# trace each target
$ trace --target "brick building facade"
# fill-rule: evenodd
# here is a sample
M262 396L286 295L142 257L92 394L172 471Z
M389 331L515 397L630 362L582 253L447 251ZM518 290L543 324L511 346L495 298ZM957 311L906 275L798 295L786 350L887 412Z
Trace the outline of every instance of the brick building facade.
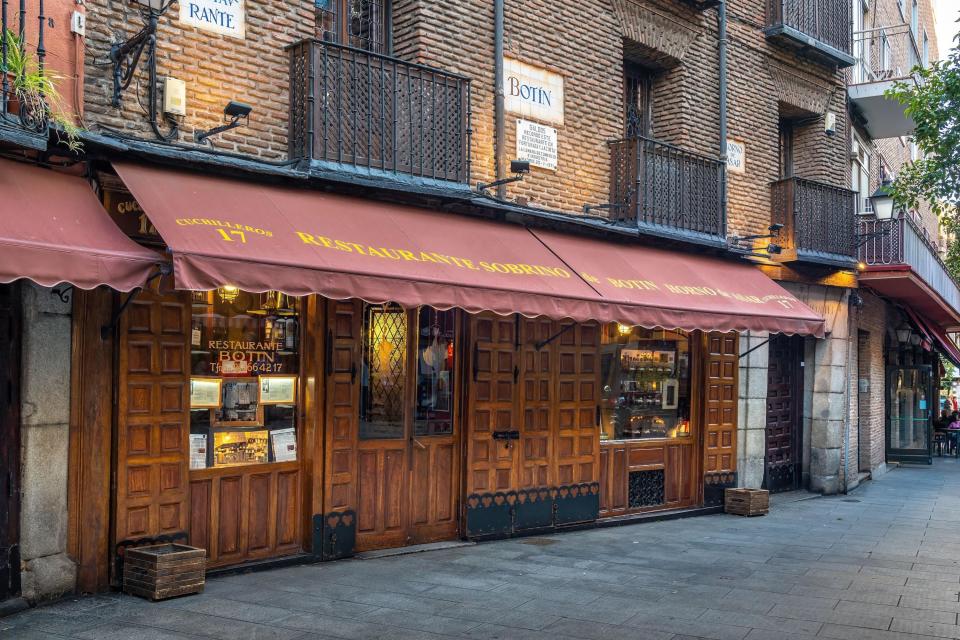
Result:
M115 58L118 48L138 37L146 20L138 4L124 0L91 0L85 4L86 36L57 40L57 66L73 48L73 76L85 89L76 109L90 152L80 157L109 210L118 200L136 215L144 212L109 163L134 160L225 178L288 184L487 218L505 219L644 245L664 243L679 254L707 253L767 274L827 321L825 338L750 331L731 332L724 338L698 328L704 379L704 446L714 449L682 464L699 467L676 483L674 504L704 508L720 505L724 485L840 493L885 468L889 353L897 328L909 321L882 291L857 287L855 243L870 233L853 220L880 179L880 163L894 173L911 155L906 137L881 138L847 92L856 72L856 38L849 44L846 0L824 3L841 36L809 34L810 26L770 15L793 1L748 0L727 6L727 138L744 148L739 167L722 168L720 96L721 33L717 3L698 0L589 0L585 3L505 2L504 56L563 79L563 123L556 123L557 169L539 168L504 188L505 200L480 196L474 186L496 180L497 148L506 160L516 157L518 116L506 112L504 138L496 141L495 4L478 0L444 3L423 0L282 2L245 0L243 38L220 35L181 23L175 4L158 18L155 59ZM60 476L38 477L36 461L49 450L81 482L76 460L87 454L37 441L40 421L23 419L25 480L39 500L25 500L24 532L53 518L51 540L32 547L23 594L36 601L64 592L79 570L81 588L100 589L116 567L92 552L81 558L83 544L105 549L108 542L81 539L76 492ZM387 168L388 142L371 134L386 113L418 120L403 143L418 150L420 161L465 153L470 171L438 177L412 162ZM499 336L496 389L516 385L522 371L513 362L525 321L516 315L516 323L472 318L469 330ZM84 306L56 305L52 312L36 301L49 290L32 286L24 295L28 313L47 313L90 330L112 301L83 296ZM330 326L336 328L337 357L358 351L345 343L360 315L350 305L332 300L311 303L311 321L328 302ZM453 119L436 115L456 111L443 100L470 95L456 115L469 114L469 137L441 151L425 149ZM665 167L650 172L627 152L626 195L618 190L615 142L627 138ZM213 147L195 143L195 133L224 124L224 107L233 100L253 107L241 126L212 137ZM80 429L77 406L88 407L93 394L65 399L48 432ZM675 217L644 228L639 191L672 188L656 202ZM168 76L186 85L186 115L164 114L162 86ZM577 330L550 348L599 355L590 333ZM863 16L863 28L889 21L898 0L875 0ZM557 337L530 322L525 335L544 333L534 350L523 347L524 376L533 376L535 354ZM937 55L928 0L917 8L918 34L925 30L931 57ZM630 492L664 472L649 451ZM50 375L41 365L57 361L29 342L27 371ZM158 247L158 235L145 214L131 236ZM866 180L854 182L853 140L863 141ZM294 518L305 539L325 513L319 508ZM335 150L321 162L293 144L309 134L309 144ZM306 454L317 493L323 495L321 453ZM536 387L524 377L527 407L536 388L544 395L540 416L550 411L546 378ZM443 95L429 66L449 73L458 90ZM690 219L704 212L722 219L716 228L692 230ZM317 69L330 74L353 102L342 106ZM325 362L326 375L356 381L358 371ZM316 135L332 112L351 130ZM132 72L115 105L115 63ZM122 499L108 492L93 496L106 516ZM308 62L292 57L292 45L312 38ZM916 214L917 228L936 231L927 209ZM321 330L312 347L327 339L333 354L334 335ZM330 465L346 478L349 466L332 457ZM156 62L157 86L149 87L149 63ZM593 401L577 416L601 416ZM705 185L715 191L698 199L688 194ZM727 460L704 476L709 458ZM419 81L420 101L414 105L410 86ZM156 122L147 118L151 100L157 101ZM157 308L191 304L167 299ZM69 363L78 371L97 359ZM616 511L604 494L605 517ZM161 506L180 517L179 504ZM135 481L120 489L137 494ZM27 379L27 401L36 392ZM316 367L316 353L302 361Z

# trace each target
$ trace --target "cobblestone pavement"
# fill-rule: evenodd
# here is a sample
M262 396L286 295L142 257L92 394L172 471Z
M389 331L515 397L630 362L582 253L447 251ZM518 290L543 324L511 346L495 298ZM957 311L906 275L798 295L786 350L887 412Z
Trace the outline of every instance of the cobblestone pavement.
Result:
M496 542L386 558L343 561L211 579L204 594L155 604L119 594L70 599L0 620L0 637L21 640L82 639L86 640L219 638L226 640L320 640L343 638L398 640L455 638L502 639L680 640L693 638L767 640L830 638L845 640L960 638L960 461L939 458L934 466L897 469L845 496L815 497L803 493L776 497L771 515L751 519L719 515Z

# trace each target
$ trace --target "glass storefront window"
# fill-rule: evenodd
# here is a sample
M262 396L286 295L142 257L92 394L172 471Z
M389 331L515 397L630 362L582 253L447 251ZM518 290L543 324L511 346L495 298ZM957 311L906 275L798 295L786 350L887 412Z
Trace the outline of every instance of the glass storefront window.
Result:
M602 398L601 409L602 427L601 440L613 440L651 438L677 438L690 436L690 352L688 335L684 332L646 329L613 324L604 327L601 354Z
M191 433L190 437L191 469L297 460L296 413L297 391L299 384L299 300L277 292L251 293L232 287L225 287L214 292L193 292L191 339Z
M397 305L366 305L364 310L360 404L360 439L398 439L404 437L404 416L407 362L407 312Z
M439 311L429 308L422 308L418 314L418 339L417 384L414 429L416 436L444 435L453 433L453 379L455 346L454 341L455 315L453 311Z

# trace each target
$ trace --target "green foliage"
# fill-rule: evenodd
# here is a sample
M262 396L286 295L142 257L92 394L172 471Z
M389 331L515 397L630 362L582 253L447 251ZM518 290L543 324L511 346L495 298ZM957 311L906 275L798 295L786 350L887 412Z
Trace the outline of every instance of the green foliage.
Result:
M9 77L16 97L33 113L41 113L54 124L58 139L72 151L79 151L82 147L79 137L80 129L66 114L62 98L55 84L63 78L50 70L41 71L35 58L22 44L20 38L8 28L3 35L7 46L7 64L4 70Z

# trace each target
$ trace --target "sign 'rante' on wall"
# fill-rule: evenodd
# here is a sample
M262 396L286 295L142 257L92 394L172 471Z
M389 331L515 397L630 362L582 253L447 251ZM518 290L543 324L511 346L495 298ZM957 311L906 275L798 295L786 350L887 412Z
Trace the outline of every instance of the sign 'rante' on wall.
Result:
M245 39L245 15L244 0L180 0L180 23L207 31L240 39Z
M505 99L505 108L507 112L540 121L558 125L562 125L564 121L564 93L562 76L539 67L535 67L510 58L504 58L504 69L503 88Z

